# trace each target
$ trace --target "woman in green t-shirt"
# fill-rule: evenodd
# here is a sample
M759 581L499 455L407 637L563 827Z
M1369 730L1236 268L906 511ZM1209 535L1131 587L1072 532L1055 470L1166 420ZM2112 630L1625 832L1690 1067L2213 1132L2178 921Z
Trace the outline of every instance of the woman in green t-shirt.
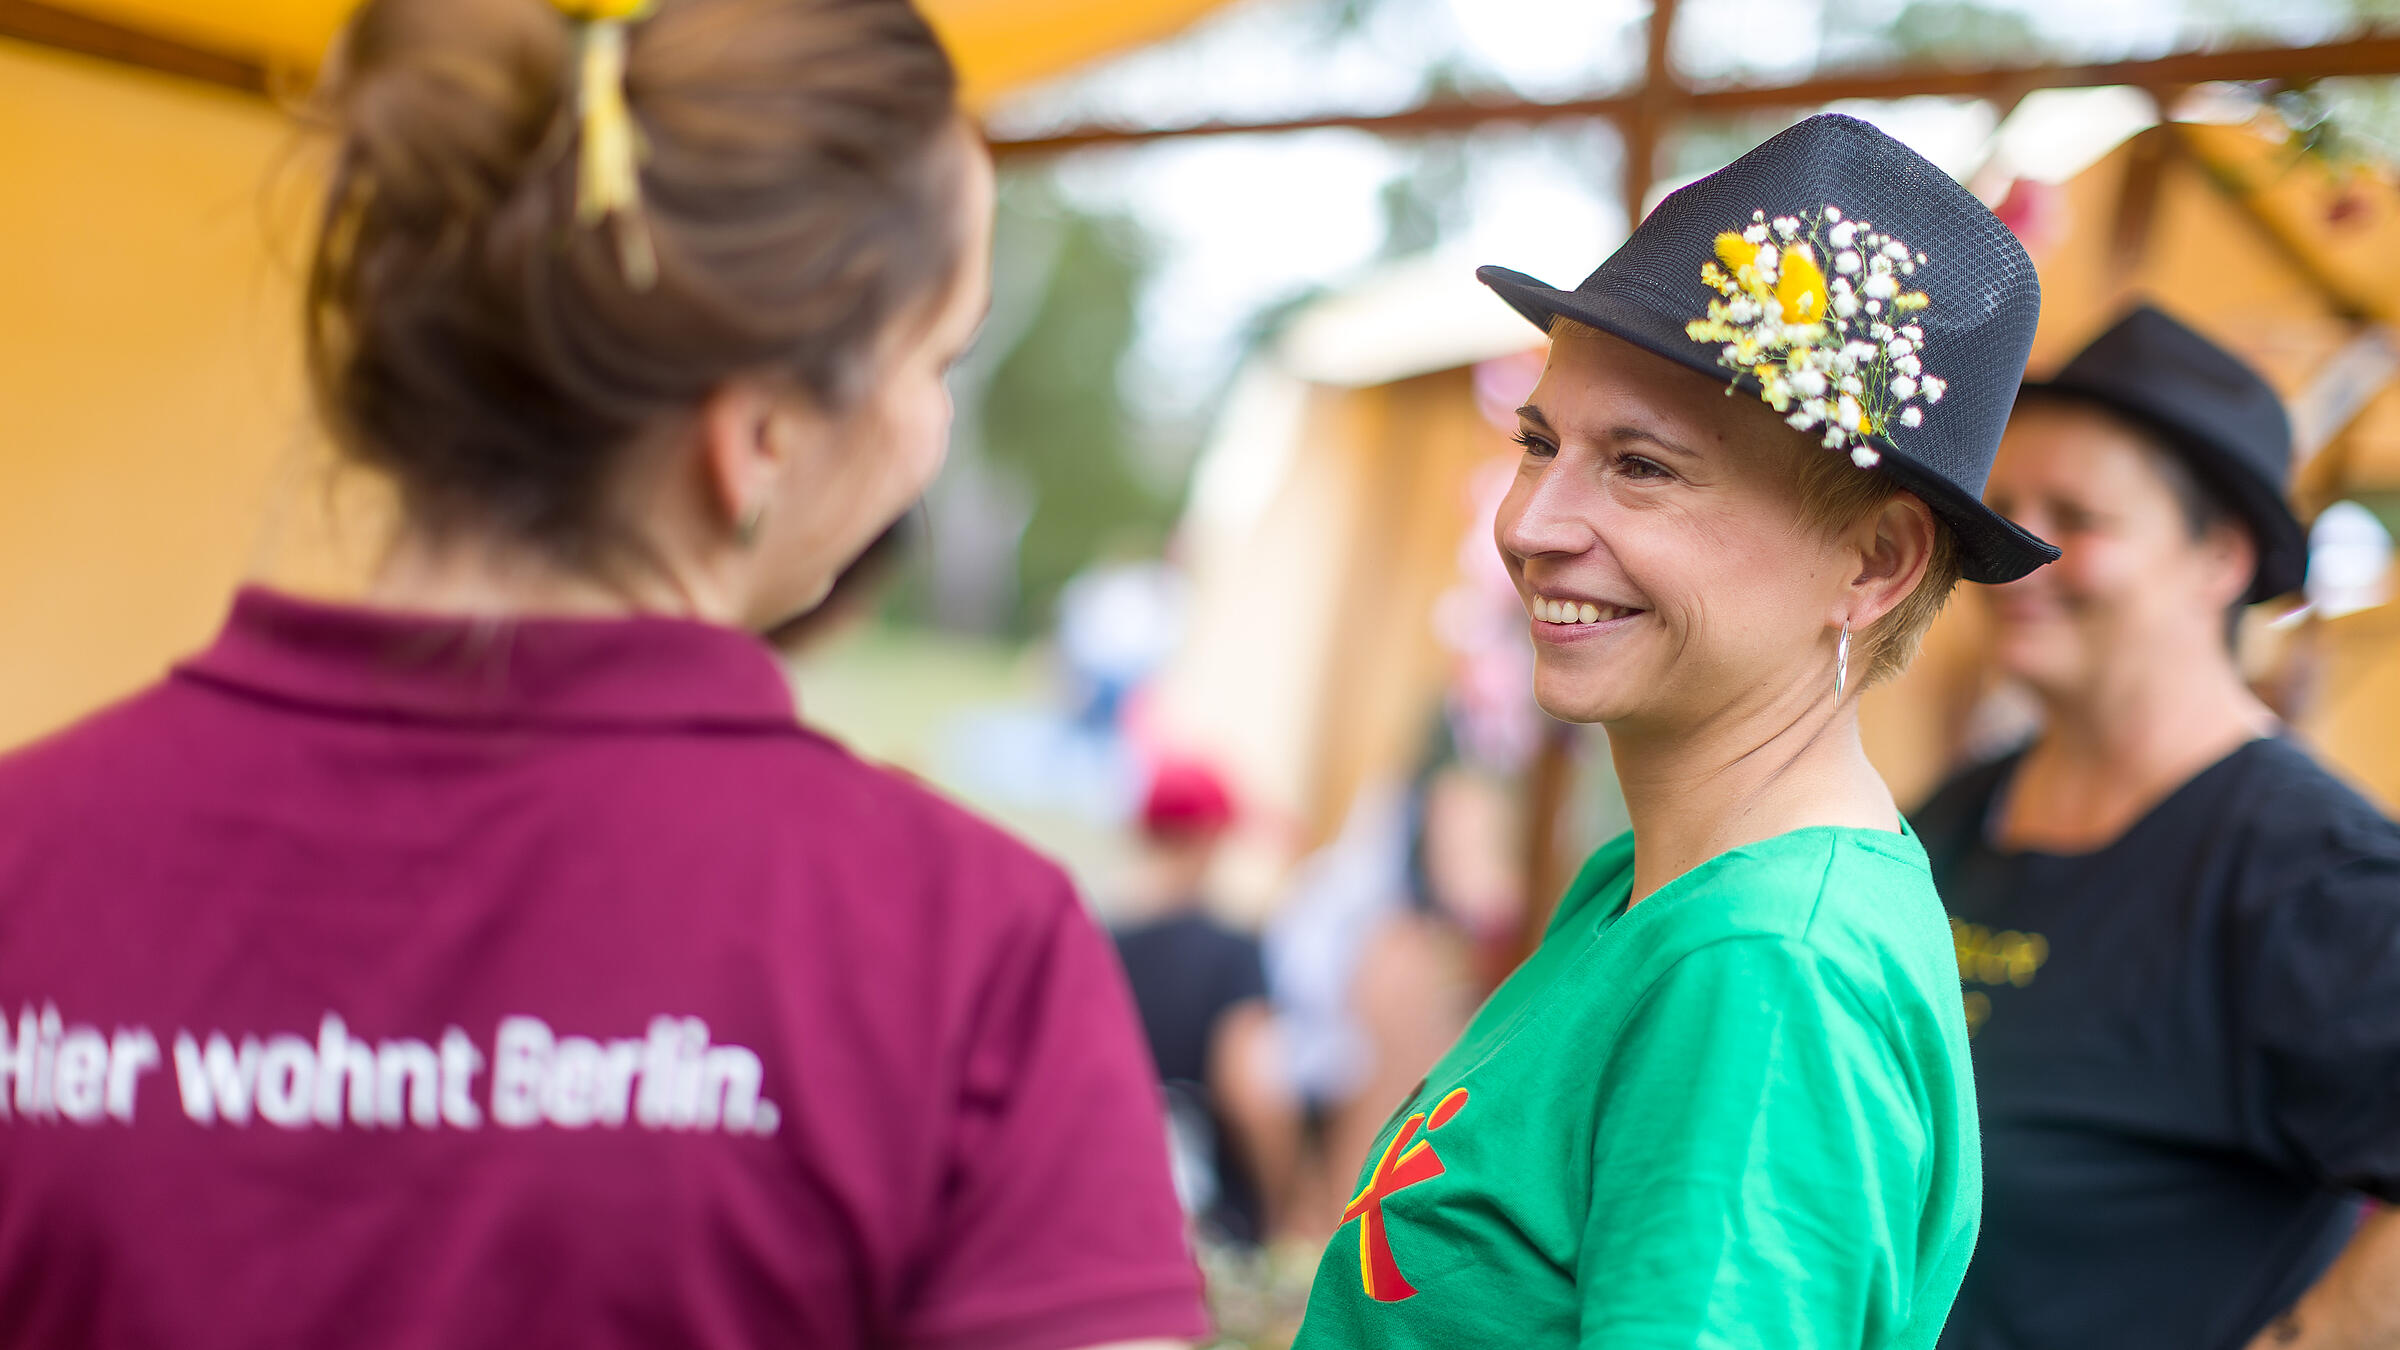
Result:
M1634 829L1596 852L1568 890L1540 948L1493 997L1379 1138L1316 1279L1299 1347L1375 1346L1929 1348L1938 1336L1974 1243L1981 1195L1976 1116L1952 945L1924 855L1860 747L1857 692L1901 668L1956 580L2012 580L2057 555L1978 500L2029 350L2040 301L2031 263L2003 225L1941 171L1861 121L1814 117L1670 198L1575 292L1490 267L1482 278L1554 339L1546 371L1521 416L1524 454L1495 536L1532 617L1538 701L1553 717L1606 726Z

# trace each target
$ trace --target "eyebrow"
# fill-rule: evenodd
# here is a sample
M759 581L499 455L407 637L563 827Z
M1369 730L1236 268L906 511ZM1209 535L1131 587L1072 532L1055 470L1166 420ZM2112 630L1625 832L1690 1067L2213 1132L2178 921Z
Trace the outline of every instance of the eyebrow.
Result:
M1690 459L1702 458L1698 452L1678 442L1670 440L1649 429L1635 425L1619 423L1606 429L1597 438L1617 443L1639 442L1655 447L1668 453ZM1528 404L1516 410L1519 418L1554 436L1556 432L1546 415L1538 406Z

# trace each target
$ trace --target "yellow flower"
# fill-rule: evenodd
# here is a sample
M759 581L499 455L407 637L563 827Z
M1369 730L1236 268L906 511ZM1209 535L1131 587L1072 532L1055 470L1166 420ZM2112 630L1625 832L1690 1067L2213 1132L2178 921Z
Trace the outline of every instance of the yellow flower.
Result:
M655 0L551 0L554 6L570 18L582 22L590 23L635 21L646 16Z
M1827 294L1825 277L1807 250L1796 247L1786 252L1777 285L1776 295L1785 324L1812 324L1822 321L1826 310Z
M1737 274L1755 260L1759 251L1757 246L1746 241L1739 233L1729 231L1718 234L1715 240L1715 251L1718 258L1724 262L1728 270Z

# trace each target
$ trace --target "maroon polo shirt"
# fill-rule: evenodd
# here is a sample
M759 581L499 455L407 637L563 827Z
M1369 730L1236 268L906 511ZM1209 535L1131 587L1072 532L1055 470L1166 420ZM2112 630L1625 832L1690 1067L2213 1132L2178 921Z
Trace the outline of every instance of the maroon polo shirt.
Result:
M1206 1330L1171 1188L1155 1089L1115 959L1060 871L988 826L801 727L769 649L738 631L675 619L468 621L324 606L250 589L213 647L152 689L0 762L0 1345L23 1346L961 1347L1040 1350Z

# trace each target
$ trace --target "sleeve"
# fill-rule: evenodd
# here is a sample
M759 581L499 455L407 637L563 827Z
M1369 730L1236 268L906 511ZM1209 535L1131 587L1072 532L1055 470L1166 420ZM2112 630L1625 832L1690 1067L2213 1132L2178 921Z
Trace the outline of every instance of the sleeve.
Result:
M1886 1344L1909 1320L1930 1167L1928 1123L1887 1036L1863 1011L1840 976L1803 945L1764 936L1724 939L1684 957L1645 994L1608 1059L1594 1150L1593 1196L1580 1259L1581 1345L1621 1350L1772 1346L1792 1350Z
M1154 1078L1115 953L1060 878L1062 898L1005 953L977 1005L938 1229L916 1278L900 1341L912 1350L1062 1350L1129 1339L1202 1336L1207 1330L1198 1274L1170 1179L1164 1119Z
M2400 853L2349 858L2263 912L2250 944L2254 973L2245 999L2249 1047L2269 1152L2310 1176L2400 1204Z

